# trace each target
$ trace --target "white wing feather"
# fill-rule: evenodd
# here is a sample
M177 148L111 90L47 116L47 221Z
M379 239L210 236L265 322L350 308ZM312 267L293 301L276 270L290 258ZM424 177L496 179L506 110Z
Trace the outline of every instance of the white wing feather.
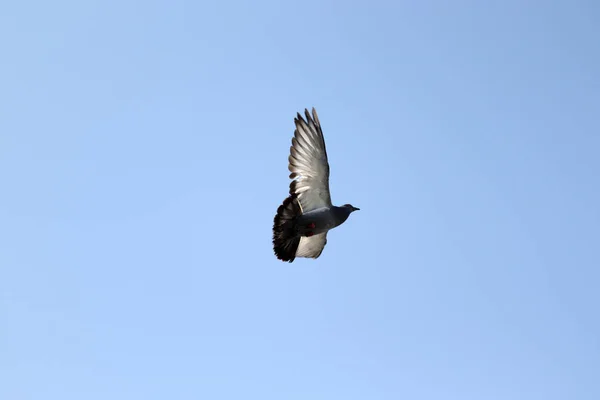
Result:
M290 185L290 194L294 193L298 195L298 199L303 213L324 207L332 207L329 186L329 167L324 139L319 120L315 108L312 108L312 116L305 109L306 120L298 113L295 123L296 127L290 150L289 163L290 176L293 180Z
M327 232L326 232L309 237L302 237L299 244L298 248L296 252L296 257L317 258L320 256L327 242Z

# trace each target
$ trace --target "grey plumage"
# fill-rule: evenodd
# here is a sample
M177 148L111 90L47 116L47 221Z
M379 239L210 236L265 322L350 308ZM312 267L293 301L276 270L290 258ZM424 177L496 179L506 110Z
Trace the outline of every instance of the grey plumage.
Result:
M280 260L292 262L296 257L319 258L327 242L327 232L343 223L353 211L359 209L348 204L338 207L332 205L329 187L329 167L325 143L319 119L314 107L311 114L305 109L306 120L298 113L294 121L296 126L289 157L290 185L289 196L278 209L274 220L273 231L273 245L275 254Z

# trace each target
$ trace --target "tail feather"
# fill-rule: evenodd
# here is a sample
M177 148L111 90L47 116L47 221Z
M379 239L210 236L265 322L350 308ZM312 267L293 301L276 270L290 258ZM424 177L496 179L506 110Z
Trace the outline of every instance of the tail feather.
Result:
M274 219L273 232L273 244L274 252L277 258L283 261L293 262L300 242L301 237L296 233L296 218L302 214L301 209L295 193L284 200L282 205L278 208L277 213Z

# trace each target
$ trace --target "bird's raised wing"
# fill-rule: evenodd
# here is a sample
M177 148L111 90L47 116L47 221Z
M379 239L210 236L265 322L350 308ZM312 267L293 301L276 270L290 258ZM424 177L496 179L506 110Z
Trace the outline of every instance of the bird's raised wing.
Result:
M327 232L326 232L309 237L301 237L295 256L298 257L314 258L318 258L321 254L327 242Z
M290 185L290 194L296 194L302 209L303 213L324 207L332 206L329 188L329 167L324 139L319 120L315 109L313 107L311 116L305 108L306 121L298 112L295 122L296 127L290 150L289 162L290 178L293 179Z

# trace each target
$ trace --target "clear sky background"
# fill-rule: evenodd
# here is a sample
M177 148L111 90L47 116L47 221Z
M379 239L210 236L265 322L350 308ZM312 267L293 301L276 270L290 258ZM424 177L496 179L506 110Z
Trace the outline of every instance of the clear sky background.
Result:
M595 1L476 1L330 2L73 1L4 1L0 15L0 398L8 400L205 399L458 399L600 399L600 6ZM331 235L320 259L278 262L272 253L271 229L274 213L289 191L287 160L295 113L314 106L319 112L330 154L332 201L362 208Z

